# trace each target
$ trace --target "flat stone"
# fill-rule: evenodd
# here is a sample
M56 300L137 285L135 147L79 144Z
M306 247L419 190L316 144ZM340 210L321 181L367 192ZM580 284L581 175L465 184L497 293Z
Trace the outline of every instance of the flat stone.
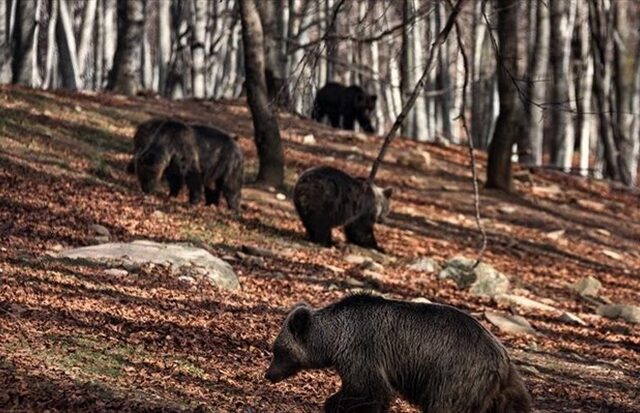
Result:
M98 245L102 244L107 243L110 241L110 237L108 236L101 235L93 237L89 241L89 243L93 245Z
M550 305L542 303L526 297L512 294L500 294L494 297L497 302L511 304L526 308L539 310L549 312L556 312L560 310Z
M560 320L569 324L573 324L582 326L586 326L588 325L586 322L576 315L570 312L563 312L561 316L560 315Z
M602 305L597 308L597 314L605 317L613 319L620 318L630 323L635 324L640 324L640 307L631 305L619 304L609 304L607 305Z
M526 319L520 316L507 314L502 314L488 311L484 313L485 318L492 324L499 328L503 332L514 334L534 334L537 332Z
M338 274L340 273L344 273L345 271L344 269L328 264L323 264L323 266L334 273Z
M500 213L508 215L515 213L517 210L517 208L513 206L509 205L500 205L497 209Z
M354 254L350 254L346 256L345 255L344 260L347 262L353 264L360 265L368 261L371 261L367 258L359 255Z
M207 251L187 244L167 243L160 243L144 240L139 240L129 243L109 243L63 251L57 254L57 258L76 260L91 264L109 264L115 261L134 263L140 265L151 263L169 267L178 268L194 266L206 269L206 278L219 287L232 290L239 288L239 281L231 266L226 262L214 256Z
M439 267L438 263L434 259L426 257L420 257L413 262L409 265L409 269L420 272L428 273L432 273L437 271Z
M130 273L127 270L118 268L109 268L104 271L105 274L112 276L119 277L126 276Z
M625 259L624 258L621 254L611 250L605 249L602 252L604 255L615 260L621 261Z
M102 225L96 224L89 226L93 233L99 236L110 237L110 233L108 229Z
M415 151L407 151L402 153L398 155L396 163L403 166L407 166L413 169L421 171L426 171L431 164L431 156L428 152L420 150Z
M302 142L305 144L315 144L316 142L316 140L313 134L307 134L302 138Z
M384 270L384 266L376 262L371 260L368 260L364 262L360 265L364 268L363 269L372 271L377 272L383 272Z
M555 230L557 231L552 231L545 234L546 237L552 240L558 240L564 236L565 232L565 230Z
M287 199L286 195L282 193L278 193L277 195L276 193L276 199L283 201Z
M453 279L460 288L468 289L473 295L488 296L494 296L500 294L505 294L509 286L509 280L505 275L499 272L489 264L481 262L474 268L472 268L476 260L463 257L455 257L447 261L443 270L441 270L438 277L441 279Z
M189 276L180 276L179 275L178 280L189 284L195 283L195 279L193 277Z
M583 208L599 212L603 212L607 209L605 204L595 201L588 200L584 199L579 199L575 201L579 206L583 207Z
M417 303L430 304L433 302L424 297L417 297L412 299L411 298L411 302Z
M575 283L570 285L570 288L577 292L580 296L586 296L597 297L602 284L599 280L592 276L588 276L580 279Z

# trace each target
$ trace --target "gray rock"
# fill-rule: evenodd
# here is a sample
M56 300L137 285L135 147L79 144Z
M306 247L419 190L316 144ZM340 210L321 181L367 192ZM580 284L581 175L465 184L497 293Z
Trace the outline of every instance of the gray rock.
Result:
M631 305L619 304L609 304L607 305L602 305L597 308L597 314L605 317L613 319L620 318L630 323L635 324L640 324L640 307Z
M500 205L497 209L500 213L508 215L515 213L517 209L516 207L509 205Z
M110 241L110 237L108 236L101 235L93 237L89 241L89 243L93 245L98 245L102 244L107 243Z
M586 322L576 315L570 312L565 312L561 315L560 319L565 322L571 324L585 326L589 325Z
M428 273L432 273L437 271L439 267L437 262L434 259L426 257L420 257L413 262L409 265L409 269L420 272Z
M473 295L493 296L506 293L509 286L509 281L507 277L488 264L482 262L472 270L475 260L462 257L455 257L446 262L444 269L439 273L439 279L453 279L460 288L468 289Z
M597 297L599 291L602 286L601 282L592 276L587 276L589 277L582 278L575 283L569 286L580 295L585 296Z
M110 233L108 229L105 227L101 225L97 224L90 225L90 229L94 232L93 233L99 236L110 237Z
M178 280L189 284L195 283L195 279L193 277L189 276L180 276L179 275Z
M345 277L344 283L348 286L353 287L357 287L361 288L365 286L365 283L352 277L347 277L346 279Z
M104 271L105 274L112 276L119 277L126 276L129 274L127 270L118 268L109 268Z
M560 310L550 305L534 300L530 299L526 297L512 294L500 294L495 296L496 301L501 303L505 303L510 305L514 305L526 308L534 309L549 312L556 312Z
M316 140L313 134L308 134L303 137L302 142L305 144L315 144L316 142Z
M397 158L397 165L407 166L413 169L421 171L427 171L431 163L431 155L427 152L420 150L413 151L407 151L400 154Z
M515 334L533 334L537 333L527 320L520 316L507 314L502 314L488 311L484 313L485 317L489 322L497 327L503 332Z
M411 302L418 303L420 303L429 304L433 302L423 297L417 297L412 299L411 298Z
M361 264L362 268L366 270L371 270L371 271L380 273L384 271L384 266L376 262L371 260L367 260Z
M242 245L241 250L244 253L249 255L267 257L271 257L275 256L274 252L268 249L253 246L249 245Z
M240 287L238 279L231 266L226 262L212 255L206 250L185 244L167 243L160 243L144 240L140 240L129 243L109 243L93 246L79 248L63 251L58 254L58 258L77 260L90 264L110 264L117 261L137 264L141 266L150 263L166 266L170 268L188 268L193 266L203 268L207 279L217 286L227 289L236 289Z
M353 264L360 265L366 262L367 261L369 261L368 258L358 255L354 254L350 254L346 256L345 255L344 260L347 262Z

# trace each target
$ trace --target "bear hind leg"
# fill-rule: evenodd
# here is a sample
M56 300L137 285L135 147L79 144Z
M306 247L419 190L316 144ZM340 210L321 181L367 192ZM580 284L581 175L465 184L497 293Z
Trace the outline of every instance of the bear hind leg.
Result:
M174 197L178 196L185 182L183 174L178 166L172 161L164 172L164 176L168 182L170 191L170 196Z
M186 175L186 183L189 190L189 202L193 205L198 204L202 198L203 186L202 177L199 171L195 170L189 170Z
M367 248L372 248L377 250L381 250L375 238L373 230L373 224L367 224L357 221L349 224L344 227L345 236L348 242Z
M329 247L333 245L332 239L331 228L316 221L311 219L303 219L303 224L307 232L308 238L311 242L315 243L320 244L326 247Z
M325 413L387 413L390 405L389 400L378 399L365 393L359 393L346 391L342 389L328 398L325 402L324 407Z

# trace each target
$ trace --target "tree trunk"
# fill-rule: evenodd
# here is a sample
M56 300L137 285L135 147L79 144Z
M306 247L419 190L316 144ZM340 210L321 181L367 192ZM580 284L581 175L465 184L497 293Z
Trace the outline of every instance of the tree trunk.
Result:
M416 82L415 76L416 64L414 43L415 31L415 26L412 22L415 14L415 7L414 0L403 0L403 6L402 47L401 74L401 87L402 107L404 107L406 101L411 94ZM416 118L415 116L416 106L408 113L408 114L402 126L402 134L407 137L416 138Z
M87 58L91 49L91 43L96 40L93 37L93 31L98 1L96 0L91 0L84 3L83 15L80 30L80 38L78 43L77 52L78 71L81 76L85 73L85 69L88 65Z
M0 1L0 84L10 83L12 76L11 68L12 64L11 41L11 34L9 30L9 24L11 9L11 0Z
M12 82L28 86L38 86L39 82L36 51L37 51L39 18L42 0L16 0L16 12L13 45L13 66L12 70L13 76Z
M162 96L166 96L167 84L167 78L169 70L169 66L171 50L171 38L170 3L169 1L160 1L158 5L158 52L157 56L158 60L158 91Z
M107 89L126 95L135 95L140 88L140 69L141 59L140 57L143 38L144 12L144 0L118 0L118 38L113 67L110 76Z
M508 191L512 191L511 160L511 155L514 137L518 127L517 108L518 103L516 89L509 74L517 74L517 38L518 0L497 0L496 8L498 21L497 26L499 48L498 77L498 88L500 104L500 110L492 140L489 147L486 188L494 188Z
M283 0L270 0L268 1L258 1L257 3L264 35L265 63L265 75L269 99L281 107L289 107L289 98L288 85L286 84L285 73L286 59L283 45L282 34L284 7Z
M632 90L631 108L631 113L634 114L632 123L630 129L630 137L632 144L629 167L630 175L630 185L638 185L637 179L638 165L640 153L640 115L638 115L640 112L640 43L638 41L635 56L636 56L634 64L634 78Z
M607 29L610 25L610 11L605 7L600 7L597 0L589 0L589 16L592 42L594 53L594 76L593 83L598 115L598 130L603 147L604 165L604 176L619 181L620 173L618 166L618 155L611 129L611 107L610 102L611 70L610 66L611 56L611 40Z
M192 32L191 41L192 65L192 80L193 96L197 98L204 98L206 90L205 73L205 45L204 45L206 33L206 9L207 4L206 0L192 0L192 23L191 28Z
M589 170L589 157L591 149L591 130L593 129L592 120L593 116L590 112L592 111L592 84L594 72L593 57L590 51L589 26L585 20L589 18L585 3L579 2L579 10L580 21L585 22L580 25L579 31L580 41L580 62L576 77L578 93L576 102L578 107L580 154L580 174L587 177Z
M67 0L59 0L59 8L58 13L59 15L56 32L56 37L58 48L59 66L62 76L62 86L67 89L74 90L79 90L82 86L78 65L76 51L76 46L73 28L73 22L71 12L69 9Z
M564 145L567 134L567 127L570 121L568 114L569 90L569 82L567 69L569 64L570 51L565 49L569 35L568 16L567 6L571 3L564 0L549 0L550 18L550 59L552 84L550 100L552 105L550 116L549 137L551 153L551 162L557 166L562 166Z
M441 120L442 128L440 132L446 140L451 140L452 134L452 126L450 109L451 105L451 81L449 71L449 58L448 47L444 47L439 49L437 73L436 83L439 94L436 98L440 109ZM437 24L436 31L439 32L442 27L442 21L445 21L447 17L446 7L444 2L438 2L436 12Z
M101 79L101 85L108 81L108 79L113 68L117 37L116 20L117 22L117 0L104 0L104 35L105 37L103 59L103 69L105 78Z
M333 0L325 0L325 28L327 35L327 39L325 44L327 60L326 67L326 74L325 78L327 82L336 81L336 75L335 62L338 56L338 43L334 36L337 32L337 22L332 22L334 11L333 9L335 1Z
M99 0L97 8L96 22L94 28L96 38L93 44L93 90L99 90L102 88L103 72L105 34L104 29L105 24L104 13L104 8L103 6L104 0Z
M536 0L535 27L535 38L528 63L528 73L529 81L527 85L527 95L530 101L527 105L527 127L528 135L524 145L520 152L519 161L526 164L541 165L543 152L543 109L538 106L544 103L547 90L547 73L549 53L549 34L550 30L549 23L548 6L542 2Z
M275 186L281 186L284 179L284 157L277 120L269 106L265 75L265 55L263 33L259 14L254 0L240 0L240 8L242 24L242 32L246 78L247 99L252 115L254 130L254 136L259 158L259 168L257 180L260 183Z
M56 47L56 32L58 16L59 6L58 4L59 0L49 0L49 18L47 30L47 45L45 61L45 73L43 79L42 88L47 89L51 87L53 79L54 69L54 54Z
M477 1L474 3L473 24L473 48L472 59L470 67L471 85L470 91L471 97L471 138L474 144L474 147L482 149L486 148L484 135L485 136L487 128L484 115L486 111L484 102L487 100L487 94L493 95L493 89L486 89L483 68L485 59L483 59L483 50L485 42L486 32L486 26L482 20L481 10L482 6L482 1Z

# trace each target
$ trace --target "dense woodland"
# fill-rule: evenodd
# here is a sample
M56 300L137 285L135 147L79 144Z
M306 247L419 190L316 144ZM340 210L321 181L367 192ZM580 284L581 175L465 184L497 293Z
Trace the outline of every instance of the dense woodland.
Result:
M432 411L490 413L638 412L640 401L640 210L638 182L640 131L640 2L620 0L0 0L0 411L365 413Z
M635 2L603 0L497 1L465 1L457 19L458 25L438 48L411 112L402 125L402 135L422 141L466 142L460 119L464 99L464 114L474 146L483 149L492 147L496 164L503 165L511 158L523 164L615 180L633 187L637 180L640 127L640 43L637 29L640 9ZM101 0L79 1L55 0L3 0L0 6L0 80L43 89L110 90L131 95L138 93L157 94L174 99L195 98L234 98L243 95L246 74L243 51L241 1L171 0ZM453 2L422 0L387 1L367 0L278 0L258 2L265 57L264 65L270 101L281 109L309 116L316 90L328 81L359 85L379 98L376 109L377 131L384 134L405 105L425 68L430 46L447 21ZM488 180L489 185L509 188L509 178ZM506 175L504 165L495 174Z

